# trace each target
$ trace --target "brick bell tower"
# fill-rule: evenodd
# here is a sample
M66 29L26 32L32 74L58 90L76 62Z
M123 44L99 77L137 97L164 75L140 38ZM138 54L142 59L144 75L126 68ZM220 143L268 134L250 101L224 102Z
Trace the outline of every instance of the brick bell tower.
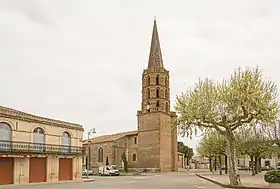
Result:
M149 56L148 68L143 71L142 78L142 105L141 103L142 110L137 112L138 120L138 151L137 166L143 168L158 168L161 172L170 171L177 171L177 138L176 129L174 129L174 122L176 118L175 112L170 112L170 97L169 76L169 72L164 68L156 20L154 20L154 23Z

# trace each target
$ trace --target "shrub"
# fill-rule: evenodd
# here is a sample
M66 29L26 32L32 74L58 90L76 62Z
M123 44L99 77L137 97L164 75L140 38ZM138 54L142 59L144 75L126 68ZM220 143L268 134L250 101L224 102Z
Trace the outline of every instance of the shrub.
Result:
M123 152L122 156L122 160L124 163L124 168L125 172L128 172L128 163L125 152Z
M264 176L264 178L265 182L272 183L280 183L280 170L270 170L272 171L268 171Z
M108 155L106 158L106 165L109 165Z

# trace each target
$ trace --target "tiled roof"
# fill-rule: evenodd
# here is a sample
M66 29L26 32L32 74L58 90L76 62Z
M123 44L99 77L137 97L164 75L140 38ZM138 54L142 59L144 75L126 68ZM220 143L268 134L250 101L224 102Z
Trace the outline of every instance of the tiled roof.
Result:
M108 142L117 140L126 136L131 135L137 135L138 132L136 131L131 131L127 132L118 133L110 135L105 135L97 137L90 139L89 140L92 144L93 143ZM88 140L85 140L83 141L83 145L88 143Z

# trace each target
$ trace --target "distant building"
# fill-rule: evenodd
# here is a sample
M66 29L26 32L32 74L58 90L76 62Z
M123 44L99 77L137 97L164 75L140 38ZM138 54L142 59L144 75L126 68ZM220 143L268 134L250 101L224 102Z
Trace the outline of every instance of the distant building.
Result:
M103 165L108 157L109 163L122 167L122 161L121 156L124 151L128 160L129 169L141 169L148 168L160 171L177 171L178 162L182 154L177 154L177 133L174 121L176 120L176 116L175 112L170 111L170 90L169 71L164 68L158 33L156 21L154 21L153 33L152 35L148 68L143 71L142 78L142 99L141 110L137 111L138 123L138 130L134 131L97 137L90 140L90 153L89 157L90 161L90 168L96 168L100 165ZM84 141L84 146L87 147L88 141ZM84 158L84 167L86 164L86 158ZM87 149L85 153L89 153Z
M262 168L267 167L277 168L276 167L276 165L280 166L280 162L278 162L279 157L277 158L274 156L270 157L272 158L262 158L261 161L261 166ZM244 157L246 158L238 158L237 163L238 168L242 169L246 169L250 167L251 163L251 159L248 157Z
M0 106L0 185L7 184L18 184L40 182L50 182L64 180L77 180L81 179L81 173L82 141L83 129L81 125L46 118L33 115L12 109Z
M209 161L209 159L199 155L195 155L195 157L194 155L190 161L190 168L193 169L208 169L210 164Z

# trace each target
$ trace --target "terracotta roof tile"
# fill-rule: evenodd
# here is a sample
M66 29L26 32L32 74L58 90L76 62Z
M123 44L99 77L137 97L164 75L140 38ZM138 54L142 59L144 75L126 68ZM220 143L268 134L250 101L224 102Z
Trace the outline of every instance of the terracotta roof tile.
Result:
M123 138L125 136L131 135L135 135L139 132L137 131L128 131L130 132L115 133L117 134L107 135L100 136L93 138L89 139L90 142L91 140L91 143L95 143L106 142L114 141L118 139ZM84 145L88 143L88 140L84 140L83 142L83 146Z

